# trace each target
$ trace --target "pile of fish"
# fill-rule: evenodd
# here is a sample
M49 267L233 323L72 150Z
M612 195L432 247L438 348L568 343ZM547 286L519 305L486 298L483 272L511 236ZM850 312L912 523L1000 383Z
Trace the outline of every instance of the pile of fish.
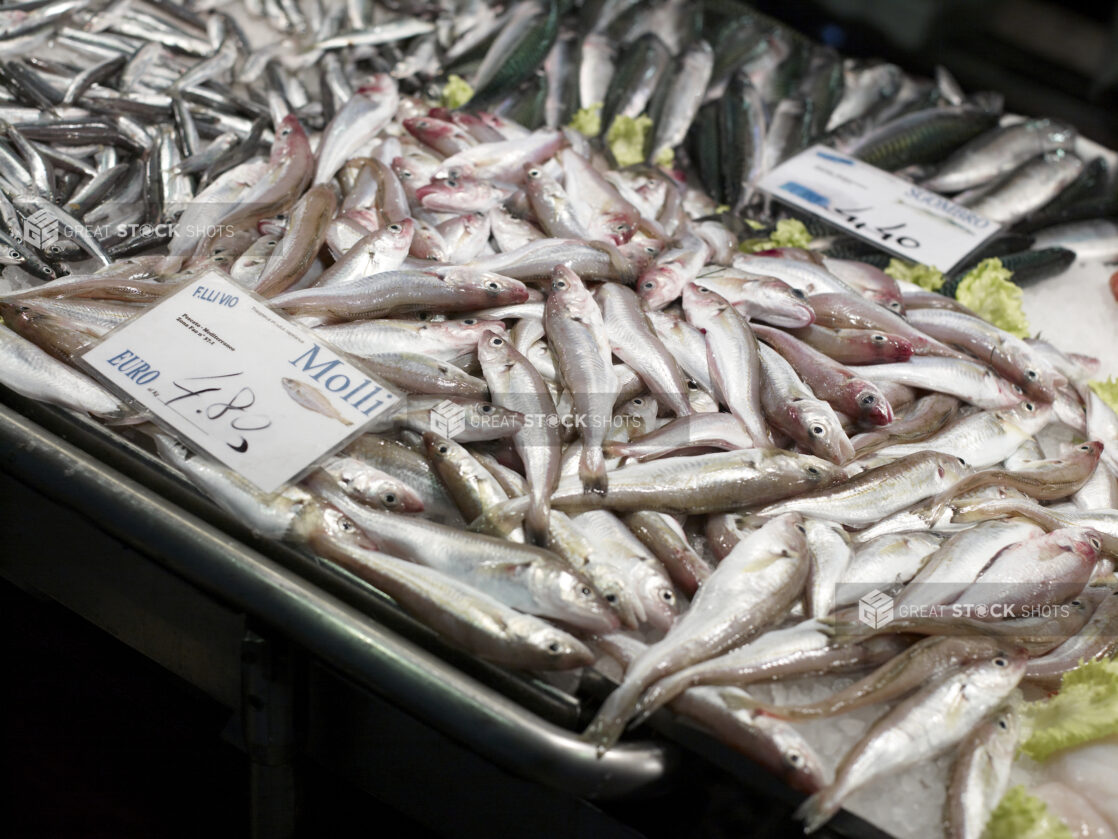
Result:
M842 235L749 255L738 250L751 218L771 225L782 214L752 188L757 176L820 138L1012 225L1109 213L1106 163L1076 157L1073 130L1046 119L999 124L999 98L910 78L891 65L848 62L738 3L522 2L502 9L481 3L258 0L245 8L272 40L252 43L227 11L153 1L38 0L1 11L0 198L7 293L0 302L0 382L25 395L89 414L152 445L167 463L262 534L295 543L378 588L453 644L491 662L531 672L594 668L619 681L584 735L602 750L663 706L695 721L811 796L802 810L810 830L825 822L853 792L945 752L958 754L945 819L950 836L976 836L1007 785L1023 685L1051 689L1076 662L1111 654L1118 629L1112 558L1118 550L1118 416L1086 386L1098 362L996 329L955 301L887 277L870 248ZM402 406L298 483L271 497L164 433L80 371L75 359L106 334L205 271L219 271L314 332L403 396ZM575 113L599 106L604 132L621 117L651 116L646 159L674 162L617 167L608 143L565 127ZM886 705L830 776L798 723ZM839 673L858 678L831 696L798 706L763 701L745 687ZM432 103L448 71L470 77L475 93L464 109ZM1031 236L1011 232L981 254L1028 258ZM896 619L871 629L857 615L891 596ZM434 433L433 415L461 420L451 436ZM69 235L47 241L52 222Z

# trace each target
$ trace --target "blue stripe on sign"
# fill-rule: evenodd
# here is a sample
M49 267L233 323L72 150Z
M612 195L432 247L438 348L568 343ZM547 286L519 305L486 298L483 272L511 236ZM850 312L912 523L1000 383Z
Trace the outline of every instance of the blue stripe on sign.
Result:
M828 198L796 182L786 182L779 187L785 191L801 198L805 200L823 207L828 207L830 202Z
M819 151L815 153L820 158L850 166L854 166L854 161L834 154Z

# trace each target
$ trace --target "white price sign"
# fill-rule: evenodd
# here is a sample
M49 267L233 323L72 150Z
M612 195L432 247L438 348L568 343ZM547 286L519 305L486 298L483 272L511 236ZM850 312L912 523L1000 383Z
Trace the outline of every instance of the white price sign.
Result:
M1000 225L951 200L828 147L817 145L782 163L761 179L759 188L781 201L806 211L822 220L904 259L933 266L945 273L1002 229Z
M105 383L143 406L188 441L232 469L265 492L273 492L360 431L363 426L398 402L398 397L317 337L310 329L291 322L270 309L266 303L212 270L193 280L142 315L113 331L82 359Z

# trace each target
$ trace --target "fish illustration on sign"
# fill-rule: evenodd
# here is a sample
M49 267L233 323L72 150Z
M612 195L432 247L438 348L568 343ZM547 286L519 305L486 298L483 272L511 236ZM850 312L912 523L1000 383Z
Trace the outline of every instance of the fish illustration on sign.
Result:
M338 421L350 427L354 423L346 419L332 406L326 396L313 386L284 376L282 383L284 389L291 399L302 407Z

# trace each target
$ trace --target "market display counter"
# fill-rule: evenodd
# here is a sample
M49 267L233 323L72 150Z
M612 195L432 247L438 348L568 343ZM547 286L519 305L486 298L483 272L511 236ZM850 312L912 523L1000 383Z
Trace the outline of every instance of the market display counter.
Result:
M384 799L417 809L413 816L457 835L523 836L524 816L530 811L536 836L632 836L632 830L588 802L669 793L674 774L697 759L709 761L754 788L792 803L799 798L754 765L696 729L659 714L657 739L623 743L600 757L576 735L586 713L573 698L540 682L490 667L445 646L368 586L283 545L257 538L188 487L141 449L70 413L29 402L5 390L0 412L0 495L29 525L10 534L0 558L0 574L25 590L47 595L195 686L239 716L250 763L254 835L273 837L290 834L294 823L292 752L296 747ZM100 543L75 554L62 534L73 510L104 535ZM846 813L827 829L840 836L884 836ZM467 802L478 789L501 806L474 807ZM412 786L418 778L426 784L420 797Z

